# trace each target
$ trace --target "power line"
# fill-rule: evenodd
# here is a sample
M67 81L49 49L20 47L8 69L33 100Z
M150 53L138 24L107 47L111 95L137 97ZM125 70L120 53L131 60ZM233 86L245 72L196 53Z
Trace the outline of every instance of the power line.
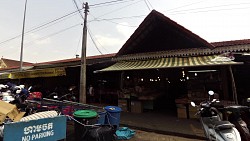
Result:
M150 7L149 6L146 1L147 0L144 0L145 3L149 11L151 11Z
M184 10L174 11L168 14L176 15L174 14L187 14L185 13L180 13L182 12L186 12L191 11L190 13L208 12L213 11L231 10L236 9L245 9L250 7L236 8L222 9L208 10L210 9L203 11L205 10L199 11L195 11L193 10L202 9L213 8L217 7L222 7L236 5L243 5L250 4L250 3L242 3L238 4L230 4L217 6L209 7L198 8L194 9L190 9ZM75 14L81 10L83 9L78 9L78 10L65 15L49 22L36 27L24 33L26 34L30 32L35 32L43 29L49 27L51 23L60 22L59 20L61 20L71 15L74 16L73 14ZM140 16L122 17L118 18L102 19L96 18L93 20L91 21L102 21L102 20L106 21L117 20L127 18L136 18L145 15L140 15ZM193 3L182 6L168 10L166 11L171 11L177 9L192 5L202 2L204 1L200 1L200 2ZM20 37L22 35L18 35L18 36L13 37L4 41L0 42L0 45L15 39ZM116 11L115 9L114 11L104 14L98 17L100 17L109 14ZM125 7L121 7L124 8L126 7L132 5L131 3L130 5L126 5ZM121 0L119 1L116 2L125 2ZM136 1L138 2L132 3L134 4L141 1ZM112 22L112 23L119 24L119 23ZM124 25L122 26L126 26L128 25ZM116 9L118 10L122 9L120 8L121 9ZM133 1L135 0L130 0ZM115 2L114 0L113 2ZM91 22L90 20L89 22ZM133 27L135 27L134 25ZM46 26L48 27L45 27Z
M237 8L232 8L226 9L221 9L207 10L196 11L184 12L186 11L180 12L182 11L176 12L172 12L168 14L175 15L181 14L194 13L198 13L209 12L222 11L233 10L234 9L234 10L238 9L241 10L245 9L249 9L250 7L241 7Z
M152 9L154 9L152 5L149 0L146 0L151 8Z
M123 1L125 0L112 0L114 1L109 1L101 3L90 5L88 6L96 6L109 4ZM132 1L134 0L129 0Z
M204 1L205 1L207 0L203 0L201 1L187 4L177 7L164 11L163 12L175 10L181 8L186 7L200 3Z
M88 22L99 21L105 21L103 20L107 21L116 20L126 19L139 18L147 16L148 15L139 15L137 16L122 17L118 17L106 19L96 18L93 20L92 20Z
M213 11L216 10L216 11L220 10L218 11L223 10L225 9L213 9L215 8L226 7L230 6L243 5L250 4L250 3L242 3L238 4L232 4L222 5L214 6L204 7L198 8L188 9L176 11L170 12L172 13L185 12L189 11L193 11L200 12L195 10L206 10L207 8L207 11ZM234 9L239 9L239 7L233 7L235 8L230 8L231 10Z
M119 2L113 3L102 5L91 7L92 8L97 8L104 7L105 5L105 7L119 4L124 3L131 2L132 1L136 1L134 0L125 0L127 1L124 0Z
M75 0L73 0L73 2L80 15L83 20L84 20L84 18L77 4Z
M95 40L108 54L109 51L105 50L107 49L103 47L101 43L97 40ZM88 29L90 33L92 36L93 37L94 37L90 29L90 26L88 26Z
M114 24L123 26L130 27L134 27L132 28L137 27L139 26L131 26L133 25L129 26L131 25L127 25L115 22L111 21L107 21L113 23L114 23Z
M68 30L70 29L78 26L82 24L77 23L79 24L76 24L67 28L63 29L48 35L34 40L28 43L26 43L26 46L28 46L34 42L34 41L47 39L48 38L50 37L58 34Z
M49 27L48 25L60 20L62 20L64 18L76 13L77 12L79 12L77 11L79 10L75 11L65 15L54 20L48 22L44 24L38 26L32 29L27 31L27 32L24 33L26 34L31 32L35 32L39 30L37 29L39 29L46 26ZM22 34L18 35L4 41L0 42L0 45L15 39L20 37L21 35Z
M82 38L83 33L81 31L80 37L78 41L77 48L75 52L75 55L77 55L78 50L80 43L80 42Z
M89 27L88 30L87 30L89 34L94 45L100 54L103 54L100 50L95 42L94 38L91 33ZM77 9L79 10L78 6L75 0L73 0ZM84 21L84 18L82 14L82 13L79 12L79 13L81 16Z
M103 14L103 15L98 16L97 18L102 17L104 16L115 12L127 7L142 1L144 0L138 0L138 1L131 4L126 5L124 6L111 11Z
M89 34L94 45L100 54L103 54L97 46L93 37L88 27L88 30L87 30Z

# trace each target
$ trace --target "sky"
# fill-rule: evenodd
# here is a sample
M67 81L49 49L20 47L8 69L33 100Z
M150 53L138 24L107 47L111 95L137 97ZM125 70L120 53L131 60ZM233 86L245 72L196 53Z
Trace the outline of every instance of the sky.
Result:
M87 19L87 29L88 27L86 54L90 56L114 53L117 53L146 17L153 9L163 14L209 42L227 41L232 40L250 39L250 0L173 0L175 1L167 0L91 0L87 1L79 0L27 0L23 42L23 61L35 63L75 58L77 55L81 55L83 28L83 3L88 2L89 8ZM20 60L22 33L24 14L25 0L0 0L0 57L16 60Z

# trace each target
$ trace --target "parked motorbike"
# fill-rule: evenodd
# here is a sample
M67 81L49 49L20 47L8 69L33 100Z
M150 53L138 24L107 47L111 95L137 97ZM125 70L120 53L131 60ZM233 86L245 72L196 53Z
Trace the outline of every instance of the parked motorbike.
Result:
M68 93L63 95L60 97L59 98L60 101L63 101L64 100L76 102L77 100L75 92L74 94L74 90L76 87L75 86L71 86L70 88L69 86Z
M223 121L220 112L218 111L218 107L216 106L219 101L216 99L211 100L211 98L210 97L214 95L214 91L210 91L208 92L209 96L209 100L201 102L198 106L194 102L190 102L193 107L198 107L198 112L195 114L200 116L199 117L199 118L206 136L209 141L241 141L240 133L239 132L235 127L233 124L228 121Z
M247 106L236 105L232 106L228 106L224 108L226 117L227 120L234 124L237 130L239 131L242 141L250 141L250 136L249 129L246 122L245 123L246 118L250 119L249 118L247 115L249 114L249 107Z

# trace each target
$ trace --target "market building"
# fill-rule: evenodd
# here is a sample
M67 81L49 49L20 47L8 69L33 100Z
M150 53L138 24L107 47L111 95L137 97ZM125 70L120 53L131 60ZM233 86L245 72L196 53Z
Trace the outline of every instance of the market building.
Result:
M248 84L250 79L248 73L250 68L249 61L250 40L243 40L229 41L210 43L185 28L157 11L153 10L144 20L122 47L117 54L111 54L87 57L87 87L93 86L95 90L95 97L93 102L120 106L125 111L139 113L150 111L162 112L168 114L174 114L181 118L192 118L194 111L189 105L190 101L200 102L208 97L207 93L210 89L216 93L220 100L226 104L235 103L240 103L248 94L249 88ZM52 91L56 88L67 88L72 85L79 86L80 77L80 58L69 59L25 65L22 72L20 72L18 66L0 69L0 82L15 81L20 81L29 85L36 85L45 94L48 90Z
M80 72L81 58L78 57L74 58L47 62L37 63L28 63L23 65L22 71L20 71L20 62L12 60L19 63L16 63L10 67L0 68L0 83L4 84L8 82L11 82L15 84L23 84L28 87L32 86L34 90L42 92L44 97L45 97L54 92L56 92L64 94L68 92L67 89L72 86L75 86L75 92L78 96L80 77ZM104 54L106 55L90 56L86 57L87 63L87 86L92 85L96 88L96 91L98 91L98 85L102 84L106 77L114 76L114 74L107 74L103 77L93 73L94 70L101 69L108 66L112 64L111 59L115 54ZM7 62L4 61L10 59L2 59L3 64ZM113 86L116 82L108 84ZM97 97L95 101L99 102L99 100Z
M235 57L237 53L244 56L244 52L249 52L250 46L250 40L229 41L227 42L209 43L205 40L190 31L157 11L153 10L144 20L122 47L113 59L116 63L104 69L95 71L104 75L107 72L120 72L120 90L118 98L118 105L122 107L124 111L127 111L139 113L147 111L158 111L170 114L176 114L181 118L192 118L195 112L193 108L189 106L191 101L200 102L208 98L207 91L212 90L216 93L220 100L226 104L237 103L247 95L242 92L237 92L237 86L242 87L245 81L244 77L249 69L249 65L246 64L246 59L237 60ZM241 76L244 72L244 76Z

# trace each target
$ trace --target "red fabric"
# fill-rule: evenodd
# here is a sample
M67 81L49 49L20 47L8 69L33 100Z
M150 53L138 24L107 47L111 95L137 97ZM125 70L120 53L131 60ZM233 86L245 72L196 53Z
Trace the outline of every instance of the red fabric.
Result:
M38 99L42 99L42 93L40 92L33 92L31 93L30 93L29 97L26 99L31 100Z

